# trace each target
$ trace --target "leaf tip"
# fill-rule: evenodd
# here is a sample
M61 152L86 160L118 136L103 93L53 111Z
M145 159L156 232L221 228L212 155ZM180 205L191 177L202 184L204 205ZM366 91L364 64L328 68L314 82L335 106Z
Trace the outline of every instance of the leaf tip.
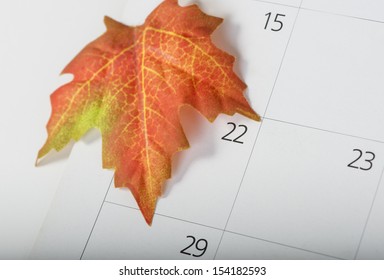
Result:
M244 110L243 108L239 108L237 111L244 116L249 118L255 121L260 122L262 120L260 115L257 113L251 108Z
M47 146L45 144L39 151L37 157L35 161L35 167L38 167L40 164L45 155L48 154L49 150L45 147Z
M251 117L251 119L256 120L254 121L260 122L262 120L260 115L255 112L254 113Z
M144 206L139 204L139 208L141 212L144 219L148 226L152 226L153 219L155 212L155 208L150 209Z
M125 27L125 25L119 22L108 16L104 16L104 23L108 31L109 30L110 30L118 28Z
M155 212L157 202L157 198L151 198L153 199L145 200L146 199L137 201L138 203L139 208L147 224L151 227L152 223Z
M148 226L152 226L153 218L154 215L153 214L151 215L144 215L145 220L148 225Z

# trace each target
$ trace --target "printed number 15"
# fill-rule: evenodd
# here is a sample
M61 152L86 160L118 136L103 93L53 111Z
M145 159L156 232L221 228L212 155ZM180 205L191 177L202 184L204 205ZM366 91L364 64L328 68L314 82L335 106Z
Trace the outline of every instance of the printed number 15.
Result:
M285 17L285 15L283 14L276 14L275 19L274 17L274 22L276 26L276 28L271 27L271 30L275 32L282 30L283 26L283 22L280 20L278 19L281 17ZM264 15L267 16L267 20L264 29L267 29L269 25L271 16L272 16L272 14L271 12Z

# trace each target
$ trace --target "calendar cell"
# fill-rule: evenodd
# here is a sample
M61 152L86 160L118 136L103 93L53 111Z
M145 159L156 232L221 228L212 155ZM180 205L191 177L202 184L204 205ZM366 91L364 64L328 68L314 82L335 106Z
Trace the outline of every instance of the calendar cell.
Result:
M142 220L141 213L137 210L109 203L105 203L83 256L83 259L212 259L217 248L222 232L217 230L161 216L156 216L151 228Z
M230 231L276 242L340 258L353 258L357 248L383 168L384 148L383 144L273 121L265 120L233 210L227 229ZM360 156L355 149L360 149L363 154L356 163L356 168L348 166ZM370 154L366 156L365 151L375 153L375 159L369 163L372 158ZM367 170L372 162L372 169Z
M294 24L298 9L290 7L268 3L249 0L243 0L240 5L239 1L230 0L212 0L208 1L200 1L199 6L207 13L225 19L212 36L214 43L220 48L230 53L236 57L235 70L248 86L247 92L247 96L252 106L260 115L264 114L289 38ZM183 1L187 3L192 3L195 1Z
M159 199L156 212L162 214L222 229L224 227L242 176L260 124L238 115L232 116L222 116L212 124L191 109L185 111L183 123L191 148L174 156L173 176L167 183L164 189L164 195ZM110 188L107 198L108 201L137 208L131 193L125 189ZM240 136L237 142L232 141ZM236 124L235 130L228 135L233 129ZM221 139L227 135L227 140Z
M384 130L382 125L384 121L384 111L381 105L384 101L384 72L382 68L384 61L383 43L384 31L383 24L311 11L302 10L299 15L266 116L270 118L372 139L384 140Z

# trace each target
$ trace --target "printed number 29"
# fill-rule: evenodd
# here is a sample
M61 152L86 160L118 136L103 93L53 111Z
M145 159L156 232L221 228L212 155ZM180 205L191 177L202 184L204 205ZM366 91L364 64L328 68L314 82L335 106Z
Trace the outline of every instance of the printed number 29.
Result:
M208 241L205 239L201 239L195 240L197 239L193 236L187 236L187 238L192 239L192 243L182 250L181 249L180 253L188 255L192 255L192 256L197 258L203 256L205 253L207 249L208 245ZM192 251L197 251L201 253L199 254L195 254L190 252ZM190 248L194 246L194 250Z

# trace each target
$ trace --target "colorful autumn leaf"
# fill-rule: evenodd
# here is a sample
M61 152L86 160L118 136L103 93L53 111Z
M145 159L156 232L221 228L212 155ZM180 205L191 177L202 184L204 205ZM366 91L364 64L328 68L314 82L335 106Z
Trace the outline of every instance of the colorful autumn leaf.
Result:
M48 139L37 155L39 160L52 149L61 150L73 139L77 141L91 128L96 127L102 132L103 168L115 170L115 187L129 187L133 194L148 224L151 224L157 201L165 181L171 177L171 160L174 153L187 149L189 145L180 123L179 114L181 106L190 105L212 122L221 112L230 115L238 113L257 121L260 117L252 110L243 95L246 86L233 72L234 57L213 46L210 35L223 20L205 14L195 5L180 8L176 0L164 0L148 17L143 25L135 27L126 26L108 17L104 18L107 29L106 33L85 47L62 72L75 75L72 81L56 90L51 96L52 114L47 125Z

